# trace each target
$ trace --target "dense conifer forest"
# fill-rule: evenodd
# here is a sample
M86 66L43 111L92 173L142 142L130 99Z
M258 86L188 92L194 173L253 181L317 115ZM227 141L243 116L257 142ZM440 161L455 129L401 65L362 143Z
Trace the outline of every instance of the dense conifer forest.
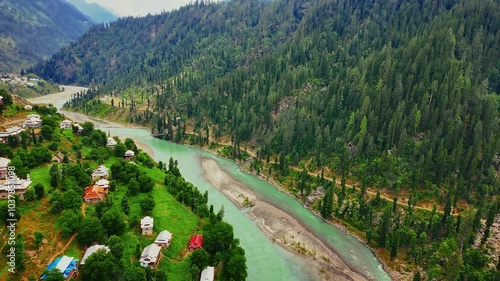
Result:
M220 3L196 2L173 12L141 18L123 18L114 23L97 25L77 41L29 71L59 83L91 85L91 91L74 97L68 106L88 111L100 104L102 96L110 97L112 107L127 108L129 121L149 124L154 132L176 142L186 138L186 123L191 123L193 132L200 137L199 143L209 144L210 137L231 140L233 156L238 157L242 146L250 145L258 148L254 166L258 171L264 162L271 163L269 173L297 182L296 192L304 197L319 186L325 190L319 209L325 218L333 215L349 222L365 234L368 242L390 251L391 260L397 257L424 270L427 277L451 280L491 280L498 278L499 259L488 259L489 253L483 242L475 243L476 236L487 237L497 212L500 129L500 2L492 0L390 1L281 0L277 1L236 0ZM382 204L377 197L367 202L363 190L367 187L397 193L402 190L412 195L405 210L399 210L396 196L393 204ZM315 171L328 169L342 179L342 187L292 170L292 166ZM441 211L413 214L416 201L427 199L443 207ZM355 179L361 186L361 193L346 191L345 178ZM462 214L454 213L460 200L469 206ZM479 265L472 261L479 257L487 259ZM459 254L451 259L447 252Z
M42 61L49 56L55 53L63 46L68 44L83 34L94 22L84 15L71 5L62 0L46 0L42 1L24 0L2 0L0 3L0 72L18 72L34 63Z

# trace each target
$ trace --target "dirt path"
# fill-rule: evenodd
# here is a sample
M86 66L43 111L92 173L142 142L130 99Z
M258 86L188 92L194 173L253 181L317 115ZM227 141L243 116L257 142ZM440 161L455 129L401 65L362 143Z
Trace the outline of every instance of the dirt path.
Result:
M398 196L398 199L397 205L404 207L409 207L408 202L408 198L404 197ZM431 212L433 208L431 207L419 206L417 205L412 208L416 209ZM380 198L389 202L393 202L394 200L395 199L382 194L380 194ZM371 196L376 196L377 192L367 187L366 192L366 193ZM317 171L313 172L308 172L308 174L315 177L316 176L320 175L321 173L320 171ZM296 171L301 172L303 171L303 169L296 167L295 167L290 168ZM333 181L333 178L325 176L323 176L326 180ZM353 188L352 184L345 183L347 184L345 184L347 188ZM336 180L336 184L339 185L341 184L341 180L337 179ZM444 212L440 210L436 210L437 213L442 213ZM354 188L359 191L360 190L359 186ZM458 215L455 211L454 215ZM402 202L398 200L400 200L404 201Z
M65 246L59 251L49 258L48 261L50 262L54 260L59 256L63 254L68 248L76 237L77 235L77 233L75 233L69 240ZM84 217L86 216L85 211L86 207L86 203L83 203L81 207L82 216ZM53 243L58 239L56 238L60 235L56 235L54 238Z
M54 260L59 256L63 254L71 244L76 237L78 235L75 233L69 240L65 246L58 252L48 259L49 261L53 261Z
M409 207L408 202L408 198L404 196L398 195L398 200L397 205L408 208ZM232 141L225 141L217 142L210 134L209 141L215 142L220 145L225 146L232 146ZM245 147L240 145L240 150L245 152L252 157L257 157L256 151L248 149L249 148L245 149ZM427 211L432 212L433 207L420 206L418 204L412 208L419 210ZM380 193L380 198L389 202L394 202L394 197L390 197ZM371 196L376 196L377 192L370 188L366 188L366 193ZM314 177L321 174L321 171L308 171L308 174ZM299 172L303 172L303 169L296 167L289 167L292 169ZM312 157L307 161L306 166L307 166L313 161ZM334 180L330 177L324 176L324 178L330 181ZM346 184L346 188L347 187L352 189L352 184ZM443 214L443 210L442 212L438 207L437 213ZM341 180L336 180L336 184L341 184ZM451 213L455 216L459 214L455 211ZM198 135L192 131L187 134L193 134ZM359 191L360 190L359 186L354 188Z
M408 202L408 198L398 195L398 200L397 205L408 208L409 207ZM419 210L427 211L432 212L433 207L420 206L418 204L412 208ZM244 146L240 146L240 149L248 154L252 157L256 157L256 152L249 149L245 149ZM393 202L395 198L392 198L383 194L380 194L380 198L389 202ZM367 187L366 193L371 196L376 196L377 192ZM314 177L321 174L321 171L308 171L309 175ZM219 145L227 146L231 146L233 144L230 142L218 142ZM289 167L292 169L299 172L303 172L303 169L296 167ZM333 181L333 178L325 176L323 177L329 181ZM353 188L352 184L346 184L346 188ZM439 208L436 210L438 214L439 213L443 214L443 210L442 212ZM342 181L337 179L336 184L340 185ZM314 159L310 158L306 165L310 163ZM454 216L458 215L457 211L452 212ZM359 191L360 190L359 186L354 188Z
M83 203L81 207L81 212L83 217L87 216L86 215L85 211L86 209L87 204L85 203Z

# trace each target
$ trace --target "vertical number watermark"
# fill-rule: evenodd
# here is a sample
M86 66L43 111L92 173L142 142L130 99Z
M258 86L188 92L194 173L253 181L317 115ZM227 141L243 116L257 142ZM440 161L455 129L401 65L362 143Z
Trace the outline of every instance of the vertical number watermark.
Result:
M7 180L8 186L8 216L6 221L7 225L8 233L8 243L9 247L7 257L9 267L8 271L11 273L15 273L16 265L16 222L17 224L16 208L15 187L14 185L16 177L15 172L15 167L11 166L8 166Z

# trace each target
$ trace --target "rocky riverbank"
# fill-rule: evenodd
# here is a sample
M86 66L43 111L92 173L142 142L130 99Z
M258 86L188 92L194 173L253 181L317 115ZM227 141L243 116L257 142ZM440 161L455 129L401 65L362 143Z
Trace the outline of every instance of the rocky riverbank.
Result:
M291 252L304 259L306 264L305 268L309 269L308 275L314 280L368 280L368 279L346 265L338 255L328 247L296 219L282 210L258 198L249 188L237 181L221 169L214 159L202 158L201 163L204 173L205 178L230 199L234 203L241 208L249 207L248 215L255 221L266 235L272 240Z

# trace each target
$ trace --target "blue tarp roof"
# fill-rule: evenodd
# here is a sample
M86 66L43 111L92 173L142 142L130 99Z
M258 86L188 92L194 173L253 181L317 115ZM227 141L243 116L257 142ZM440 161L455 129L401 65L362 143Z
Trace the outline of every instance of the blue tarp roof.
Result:
M70 272L74 269L78 269L77 262L78 264L78 260L71 257L66 256L62 256L57 258L46 267L46 270L50 271L55 268L59 269L63 274L65 279L66 278L68 277ZM46 275L42 275L40 279L43 280L47 278L47 276Z

